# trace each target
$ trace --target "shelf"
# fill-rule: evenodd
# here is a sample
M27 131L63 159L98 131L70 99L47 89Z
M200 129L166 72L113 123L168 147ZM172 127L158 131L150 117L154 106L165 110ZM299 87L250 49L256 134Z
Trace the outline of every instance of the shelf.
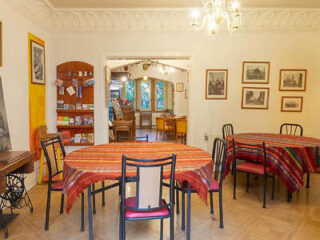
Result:
M85 146L94 145L94 143L66 143L63 145L68 146Z
M94 126L88 125L57 125L57 128L60 129L71 129L69 128L78 129L90 129L94 128Z
M92 109L88 110L71 110L57 109L57 113L94 113L94 110L90 110Z

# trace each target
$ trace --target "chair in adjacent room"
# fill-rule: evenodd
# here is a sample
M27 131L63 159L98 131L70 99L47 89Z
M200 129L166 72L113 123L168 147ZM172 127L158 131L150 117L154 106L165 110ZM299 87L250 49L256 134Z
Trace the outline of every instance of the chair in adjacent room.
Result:
M156 139L157 141L158 133L158 132L162 132L163 136L163 140L164 142L166 138L166 134L170 134L173 138L175 134L175 122L174 118L170 117L157 117L156 120Z
M177 142L178 138L181 137L182 139L182 143L186 144L187 134L187 120L182 118L178 118L180 119L175 119L175 142Z
M147 159L136 159L128 158L123 154L122 159L121 194L120 212L120 216L119 239L124 240L126 237L126 221L149 220L160 219L160 239L163 239L163 219L170 218L170 240L174 240L174 177L176 157L174 153L172 156L166 158L146 160ZM126 194L126 190L127 168L136 173L136 191L135 196L127 197ZM169 172L169 201L167 202L162 195L163 191L162 190L164 169Z
M234 134L233 125L229 123L230 124L224 124L222 128L222 133L224 141L226 138L226 137L230 136Z
M58 137L51 138L40 142L45 155L47 163L48 177L48 189L47 198L46 213L45 226L45 230L49 230L49 219L50 211L51 191L60 191L62 192L64 184L63 180L53 183L53 178L63 172L63 170L59 168L58 162L58 158L56 150L57 147L61 149L62 154L64 159L66 155L63 143L61 136L56 136ZM81 231L85 230L84 229L84 196L82 192L81 197ZM64 196L63 192L61 195L60 214L63 214Z
M274 200L274 173L271 168L267 166L267 161L265 143L255 145L237 142L232 139L233 149L233 165L234 183L233 198L236 199L236 195L237 173L238 172L246 173L247 177L247 192L249 192L249 178L250 174L257 176L263 176L264 179L263 184L263 208L266 208L266 198L267 180L268 176L272 178L272 192L271 199ZM241 155L245 156L246 161L236 165L237 157L241 159Z
M133 141L140 142L149 142L149 137L147 133L145 136L139 136L134 137ZM130 140L127 136L123 136L119 135L118 136L117 142L129 142Z

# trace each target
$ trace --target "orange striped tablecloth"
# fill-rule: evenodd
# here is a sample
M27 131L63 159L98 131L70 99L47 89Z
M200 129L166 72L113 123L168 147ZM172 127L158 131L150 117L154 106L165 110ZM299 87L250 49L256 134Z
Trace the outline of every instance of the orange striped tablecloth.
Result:
M150 159L166 157L172 155L173 153L177 155L176 162L176 166L175 179L181 181L186 181L197 191L199 196L206 202L209 185L213 172L211 155L200 148L180 144L157 142L122 142L120 143L113 143L88 147L77 150L68 154L64 160L64 192L67 197L67 214L70 210L73 203L83 190L87 188L90 184L108 179L113 180L121 177L121 167L122 155L124 154L131 158L146 159Z

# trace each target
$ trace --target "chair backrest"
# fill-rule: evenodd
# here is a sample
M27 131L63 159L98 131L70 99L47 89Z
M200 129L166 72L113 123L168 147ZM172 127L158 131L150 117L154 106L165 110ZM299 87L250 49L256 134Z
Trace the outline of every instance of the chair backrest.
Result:
M303 136L303 127L299 124L287 123L283 123L280 127L280 134L294 135L298 135Z
M221 139L217 138L216 137L213 143L212 158L214 169L214 179L220 183L220 185L222 184L224 173L225 164L227 151L227 145L225 141Z
M224 124L222 128L222 133L224 141L225 140L227 136L230 136L234 134L233 128L232 124Z
M59 166L57 160L58 158L56 150L58 147L62 151L63 157L63 159L66 155L61 136L56 136L58 137L51 138L47 140L40 141L44 154L46 158L48 171L49 175L49 183L51 183L53 177L58 174L62 172L62 169L59 169Z
M143 136L135 137L135 140L133 141L140 142L149 142L149 138L147 133L145 136ZM129 136L126 136L118 135L117 140L117 142L126 142L130 141Z
M167 207L168 206L163 204L162 191L162 184L164 172L165 171L167 176L168 172L170 174L169 193L169 203L165 203L173 207L174 195L174 173L175 171L176 157L174 153L172 156L166 158L156 159L139 159L127 158L124 154L122 157L122 178L121 206L122 210L129 209L140 211L152 211L160 209ZM126 197L126 175L128 171L136 173L136 187L135 206L131 207L125 206L124 202Z
M238 142L233 139L232 141L233 147L233 158L234 156L233 164L235 164L237 158L238 159L244 159L247 161L251 162L260 163L264 165L264 167L266 172L266 160L267 162L266 154L265 141L260 144L249 144L241 142Z
M187 120L185 119L177 119L175 120L176 126L176 133L180 133L184 134L187 133Z
M163 117L157 117L156 120L156 129L159 130L163 130L164 128L164 121L165 121Z
M168 117L164 119L165 125L165 129L171 131L169 130L173 131L175 127L175 119L170 117Z

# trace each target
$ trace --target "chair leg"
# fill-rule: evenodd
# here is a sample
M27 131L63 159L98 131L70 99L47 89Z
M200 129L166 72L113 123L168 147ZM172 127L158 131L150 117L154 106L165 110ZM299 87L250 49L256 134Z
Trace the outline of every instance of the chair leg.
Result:
M170 240L174 240L174 210L173 205L171 205L170 210Z
M89 233L89 240L93 240L93 232L92 215L92 201L91 197L92 197L91 189L91 185L89 185L88 188L87 192L88 198L88 217Z
M185 228L185 193L186 192L182 191L182 201L181 199L182 205L181 211L182 213L182 219L181 228L184 232Z
M105 206L105 193L104 186L105 188L105 183L106 182L102 181L102 189L103 187L102 196L102 206Z
M222 191L219 191L219 204L220 220L220 228L224 228L223 219L223 208L222 195Z
M46 213L45 226L45 230L48 230L49 228L49 222L50 206L51 195L51 191L50 187L48 187L47 202Z
M179 208L180 208L179 205L179 190L178 189L174 190L176 191L176 213L179 214L180 213ZM178 183L176 183L176 187L178 187Z
M96 214L96 210L95 197L95 193L93 193L92 196L92 200L93 200L92 204L93 208L93 214ZM95 191L95 184L92 184L92 190Z
M156 130L156 139L157 141L158 134L158 130Z
M292 200L292 193L288 190L287 202L291 202Z
M160 222L160 240L163 240L163 219L161 219Z
M120 202L120 207L119 222L119 240L122 240L122 213L121 204Z
M210 197L210 213L213 214L214 214L213 201L213 193L211 192L209 193Z
M233 192L233 199L236 199L236 172L237 172L234 168L234 177Z
M64 195L62 192L61 196L61 200L60 209L60 214L64 213L63 212L64 204Z
M274 200L274 196L275 186L275 175L273 171L272 178L272 194L271 199Z
M187 202L187 238L185 239L190 240L191 238L191 188L189 183L188 185Z
M306 188L309 188L310 186L310 173L308 173L307 176L307 181Z
M246 190L248 194L249 191L249 181L250 177L249 173L245 174L247 175L246 178L247 176Z
M84 194L82 191L81 196L81 232L85 231L84 230Z
M266 208L266 186L267 178L266 174L264 174L264 178L263 191L263 208Z

